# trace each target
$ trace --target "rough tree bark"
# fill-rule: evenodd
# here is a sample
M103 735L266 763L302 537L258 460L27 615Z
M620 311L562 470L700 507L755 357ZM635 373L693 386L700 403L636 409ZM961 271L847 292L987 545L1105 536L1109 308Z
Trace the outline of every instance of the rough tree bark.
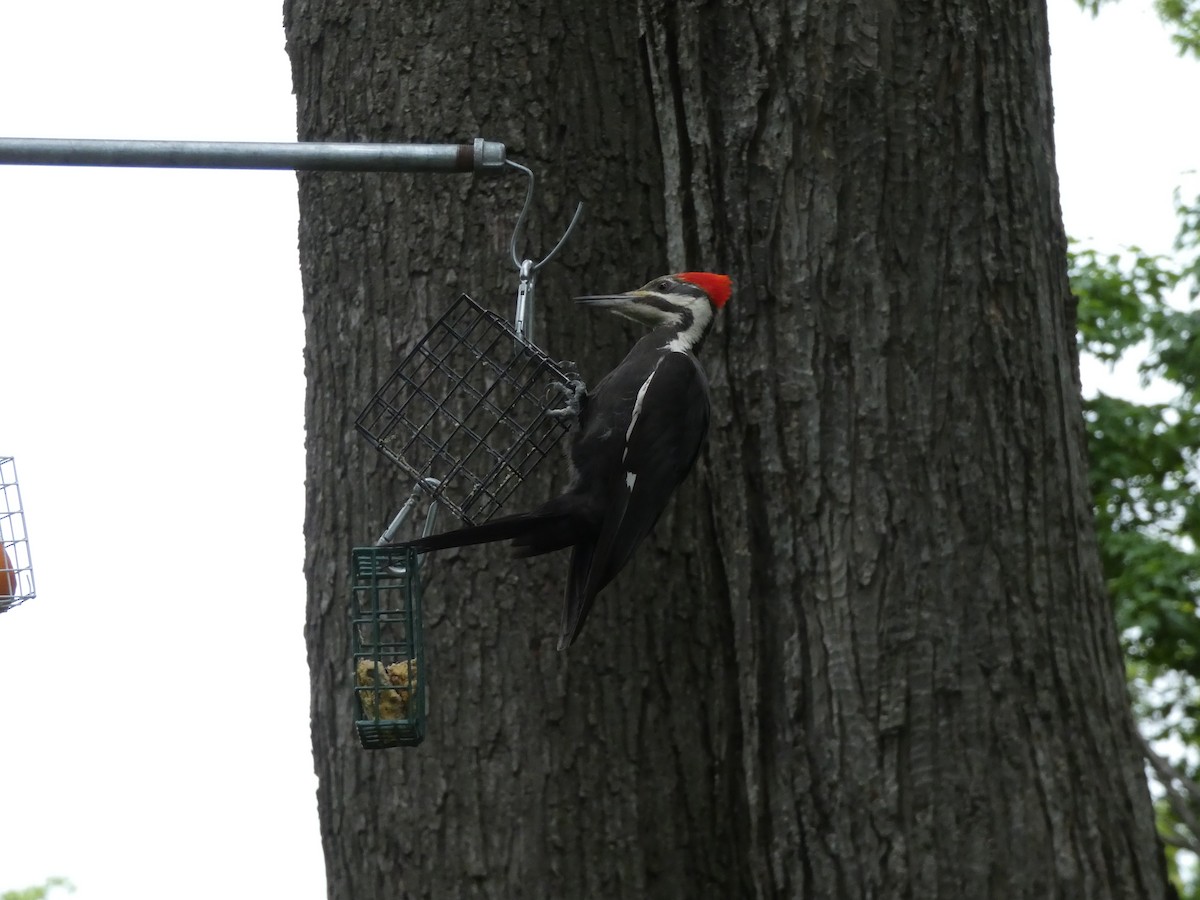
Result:
M1162 896L1165 886L1109 608L1102 589L1090 521L1071 306L1054 167L1045 8L1016 0L950 0L929 4L791 2L591 4L461 0L429 5L286 0L286 24L303 140L497 139L543 175L531 247L548 249L578 196L590 203L583 229L540 283L542 344L595 378L618 360L633 332L568 307L569 294L632 287L662 272L703 267L732 273L738 291L703 355L714 384L714 428L700 465L635 562L602 598L576 647L554 652L565 559L509 562L503 547L446 553L427 597L431 715L428 741L416 751L359 751L350 724L346 585L348 548L375 535L410 487L353 433L353 416L427 324L463 289L507 312L515 288L504 250L523 186L517 179L310 175L300 179L308 370L308 635L321 821L331 897L548 897L1113 898ZM551 464L538 475L539 493L562 480Z

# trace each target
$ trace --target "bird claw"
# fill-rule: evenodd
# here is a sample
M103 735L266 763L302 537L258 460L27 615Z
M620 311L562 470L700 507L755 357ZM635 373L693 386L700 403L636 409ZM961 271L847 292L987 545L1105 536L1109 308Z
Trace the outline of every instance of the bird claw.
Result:
M586 384L579 377L569 378L569 383L553 382L548 387L564 395L566 401L562 407L546 410L546 416L560 420L564 419L578 420L582 412L584 402L587 396Z

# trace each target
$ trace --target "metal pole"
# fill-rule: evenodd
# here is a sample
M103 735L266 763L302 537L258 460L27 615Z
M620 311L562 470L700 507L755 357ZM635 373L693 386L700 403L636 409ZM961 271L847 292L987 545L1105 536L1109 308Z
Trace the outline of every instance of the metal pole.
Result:
M423 172L499 172L505 169L506 151L505 144L476 138L472 143L449 144L327 143L323 142L279 143L15 138L0 138L0 164L134 167L242 169L283 169L336 171Z

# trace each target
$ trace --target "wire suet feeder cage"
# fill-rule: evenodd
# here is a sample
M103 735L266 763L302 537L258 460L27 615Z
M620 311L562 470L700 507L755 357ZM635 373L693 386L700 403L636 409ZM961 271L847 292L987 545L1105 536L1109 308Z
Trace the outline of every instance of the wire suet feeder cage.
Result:
M463 293L447 310L372 398L355 425L387 457L421 485L437 484L427 491L468 525L490 519L567 433L567 423L547 414L563 398L551 385L569 386L571 376L537 347L520 339L510 324Z
M430 499L430 509L423 534L431 533L439 504L469 525L492 519L571 428L556 410L578 385L569 364L555 362L532 341L534 279L538 270L555 255L572 232L582 210L581 204L556 247L539 262L518 259L516 247L532 200L534 181L532 171L508 160L530 179L525 201L509 247L519 274L516 313L512 324L462 293L406 356L356 419L356 428L388 459L416 482L412 494L375 545L352 550L351 607L359 740L367 750L416 745L424 738L427 694L421 603L421 557L410 545L390 542L423 491Z
M7 611L34 597L36 592L19 486L14 459L7 456L0 456L0 535L0 613Z

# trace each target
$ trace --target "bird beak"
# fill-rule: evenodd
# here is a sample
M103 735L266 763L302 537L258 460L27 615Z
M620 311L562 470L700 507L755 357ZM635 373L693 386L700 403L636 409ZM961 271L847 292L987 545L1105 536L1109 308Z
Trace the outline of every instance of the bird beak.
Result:
M612 309L617 311L631 303L636 303L645 293L639 290L618 294L592 295L581 296L574 298L575 302L585 305L605 309Z

